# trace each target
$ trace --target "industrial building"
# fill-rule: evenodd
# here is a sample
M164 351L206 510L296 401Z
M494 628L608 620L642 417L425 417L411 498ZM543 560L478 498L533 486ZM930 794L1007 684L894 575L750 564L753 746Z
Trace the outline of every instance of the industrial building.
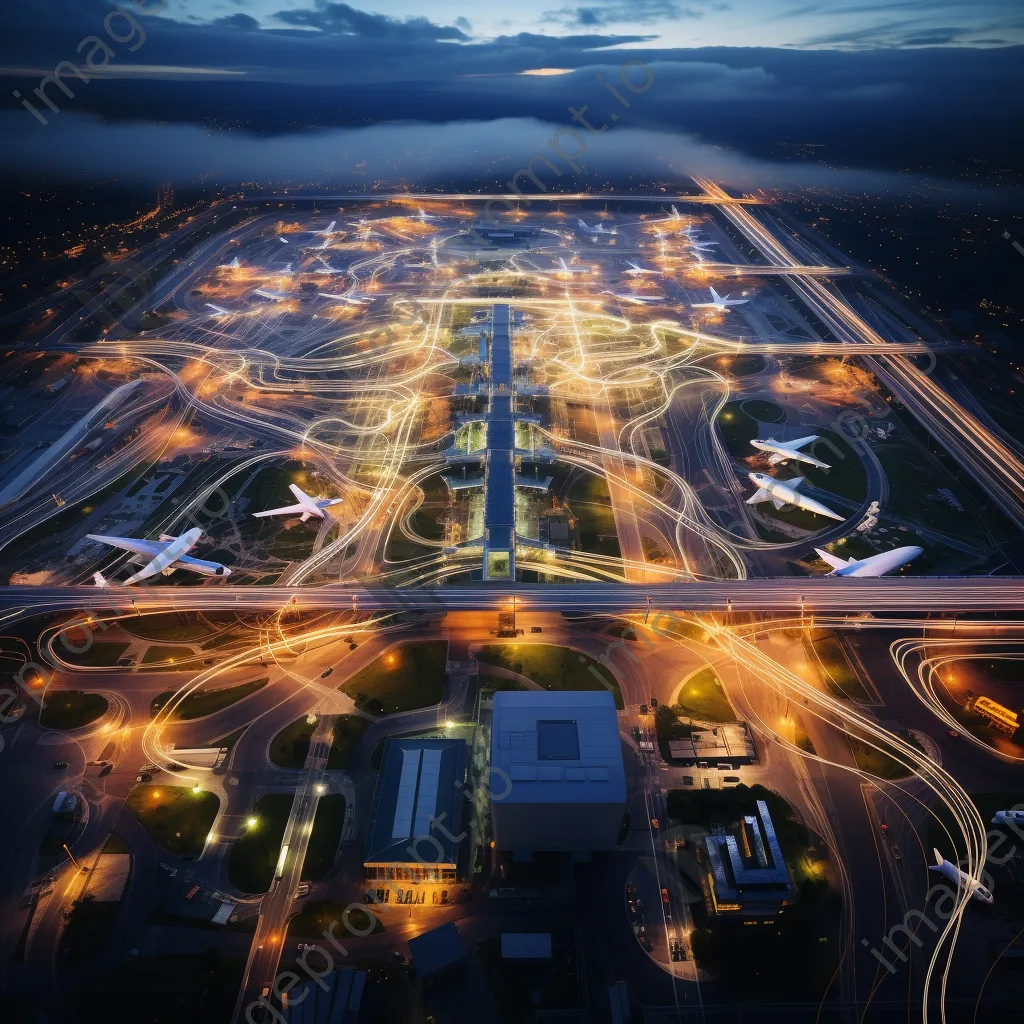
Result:
M526 860L535 852L554 851L582 855L615 848L626 805L625 775L616 709L611 692L559 692L527 691L494 694L491 745L492 822L496 847Z
M457 739L425 739L393 738L386 741L364 849L364 866L367 880L391 880L415 883L454 882L458 875L462 810L462 789L465 778L468 751L465 741Z
M672 740L668 743L670 759L685 765L699 765L711 767L721 764L732 768L755 763L757 759L756 750L745 723L727 723L714 728L694 730L690 736L677 740Z
M756 815L745 815L735 830L706 836L704 842L706 860L709 871L706 894L709 911L717 915L757 919L773 918L794 896L794 888L775 831L766 802L758 799Z

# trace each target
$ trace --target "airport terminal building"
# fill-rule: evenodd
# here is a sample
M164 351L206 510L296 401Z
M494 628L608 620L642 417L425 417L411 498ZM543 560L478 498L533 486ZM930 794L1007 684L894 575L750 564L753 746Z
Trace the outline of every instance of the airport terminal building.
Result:
M520 691L494 694L491 745L491 812L496 849L527 859L535 852L558 851L580 855L615 849L626 806L625 774L616 708L611 693L603 691L572 692Z
M390 880L416 883L431 882L456 882L458 874L463 796L468 750L464 740L443 738L435 739L392 738L386 741L364 848L364 867L367 880Z

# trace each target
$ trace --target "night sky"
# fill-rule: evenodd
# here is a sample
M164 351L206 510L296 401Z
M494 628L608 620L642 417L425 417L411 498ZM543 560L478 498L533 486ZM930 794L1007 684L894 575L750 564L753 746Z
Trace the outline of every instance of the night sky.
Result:
M600 0L579 6L541 0L494 4L441 0L431 4L383 0L371 10L317 0L125 0L130 21L105 0L5 0L0 17L0 118L9 174L79 175L151 182L414 184L435 187L502 181L586 103L596 126L616 111L615 131L590 137L584 174L601 182L677 178L691 168L743 185L884 189L890 193L934 187L1005 190L1020 183L1024 18L1018 0L831 0L819 4L790 0ZM624 110L607 90L628 59L653 83ZM66 95L50 83L51 110L33 92L61 61L73 61L89 81L82 82L65 66ZM28 96L39 116L20 105Z

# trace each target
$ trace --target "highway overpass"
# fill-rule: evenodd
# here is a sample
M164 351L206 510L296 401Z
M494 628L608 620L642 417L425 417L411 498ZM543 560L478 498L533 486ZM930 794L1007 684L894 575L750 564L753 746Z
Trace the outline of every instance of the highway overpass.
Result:
M513 584L502 582L409 588L338 584L315 587L249 587L231 584L181 588L172 584L143 587L0 587L0 610L9 613L83 612L124 609L130 612L238 610L243 611L278 610L289 604L300 609L380 611L486 611L510 608L514 597L517 610L625 613L652 610L715 612L809 613L843 615L863 613L969 613L1019 611L1024 607L1024 577L894 577L870 579L826 577L804 579L774 578L716 582L656 584L580 583L561 585Z

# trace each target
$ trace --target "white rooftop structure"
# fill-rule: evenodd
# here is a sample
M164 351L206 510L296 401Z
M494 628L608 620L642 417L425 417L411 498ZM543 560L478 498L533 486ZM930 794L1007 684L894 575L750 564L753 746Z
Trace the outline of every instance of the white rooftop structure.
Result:
M626 802L626 786L618 719L612 694L605 691L569 692L525 691L494 694L491 746L492 817L497 848L525 853L542 850L581 853L612 849L615 845Z

